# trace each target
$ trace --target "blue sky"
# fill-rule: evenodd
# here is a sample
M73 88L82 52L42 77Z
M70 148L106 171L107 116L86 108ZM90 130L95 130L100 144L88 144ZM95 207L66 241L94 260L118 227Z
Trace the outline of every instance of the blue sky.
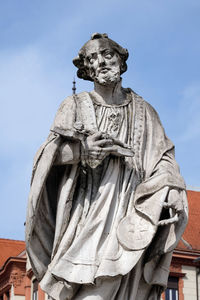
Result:
M200 188L200 161L199 157L200 139L200 45L200 0L105 0L97 1L93 0L61 1L46 0L40 1L11 0L0 2L0 91L1 111L0 126L1 130L0 157L0 199L1 203L0 218L0 237L5 238L24 239L24 225L31 172L34 154L47 135L57 109L60 103L66 96L71 94L72 82L76 70L72 63L72 59L77 55L79 49L90 37L93 32L108 33L110 37L129 50L128 70L123 76L123 86L132 88L154 106L159 114L167 134L176 145L176 157L188 187ZM92 89L92 83L77 79L77 92Z

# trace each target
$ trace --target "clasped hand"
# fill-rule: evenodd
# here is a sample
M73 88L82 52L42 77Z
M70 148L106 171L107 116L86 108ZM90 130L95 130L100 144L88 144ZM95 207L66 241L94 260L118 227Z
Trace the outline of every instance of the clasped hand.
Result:
M87 137L83 144L84 152L83 150L83 155L84 155L86 159L94 159L101 160L103 159L107 156L111 154L117 156L126 156L130 157L134 156L134 153L132 149L127 145L118 140L113 138L106 134L101 132L97 132Z

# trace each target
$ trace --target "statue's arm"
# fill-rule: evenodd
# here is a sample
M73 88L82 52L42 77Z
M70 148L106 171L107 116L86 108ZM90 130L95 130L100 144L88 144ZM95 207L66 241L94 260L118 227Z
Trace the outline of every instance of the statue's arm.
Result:
M78 141L74 142L72 141L66 141L68 142L63 142L61 146L59 148L54 163L56 165L75 164L79 163L80 159L80 154L81 150L80 147L80 142Z

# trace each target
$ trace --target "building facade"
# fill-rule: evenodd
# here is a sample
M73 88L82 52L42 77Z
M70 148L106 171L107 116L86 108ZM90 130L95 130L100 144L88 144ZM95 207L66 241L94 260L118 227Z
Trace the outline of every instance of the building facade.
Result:
M170 269L170 274L168 284L168 288L165 292L162 298L166 300L200 300L200 234L200 192L192 191L187 191L189 207L189 221L183 236L174 252Z
M30 267L27 271L27 261L25 249L25 242L6 239L0 239L0 300L45 300L45 295L38 285L38 283L33 274L33 273Z

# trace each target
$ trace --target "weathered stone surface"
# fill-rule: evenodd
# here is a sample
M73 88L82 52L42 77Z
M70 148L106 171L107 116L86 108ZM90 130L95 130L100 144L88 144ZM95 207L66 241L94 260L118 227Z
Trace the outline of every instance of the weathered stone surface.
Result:
M174 158L174 146L166 136L157 114L151 106L131 89L123 89L121 75L127 68L128 51L113 41L105 34L93 34L91 39L83 46L73 63L78 67L78 77L94 82L94 91L89 93L85 92L71 96L64 100L59 109L47 140L41 147L35 156L29 203L27 212L26 233L27 250L33 270L43 289L54 299L87 299L106 300L159 299L162 289L166 287L172 252L181 237L187 222L187 202L184 183Z

